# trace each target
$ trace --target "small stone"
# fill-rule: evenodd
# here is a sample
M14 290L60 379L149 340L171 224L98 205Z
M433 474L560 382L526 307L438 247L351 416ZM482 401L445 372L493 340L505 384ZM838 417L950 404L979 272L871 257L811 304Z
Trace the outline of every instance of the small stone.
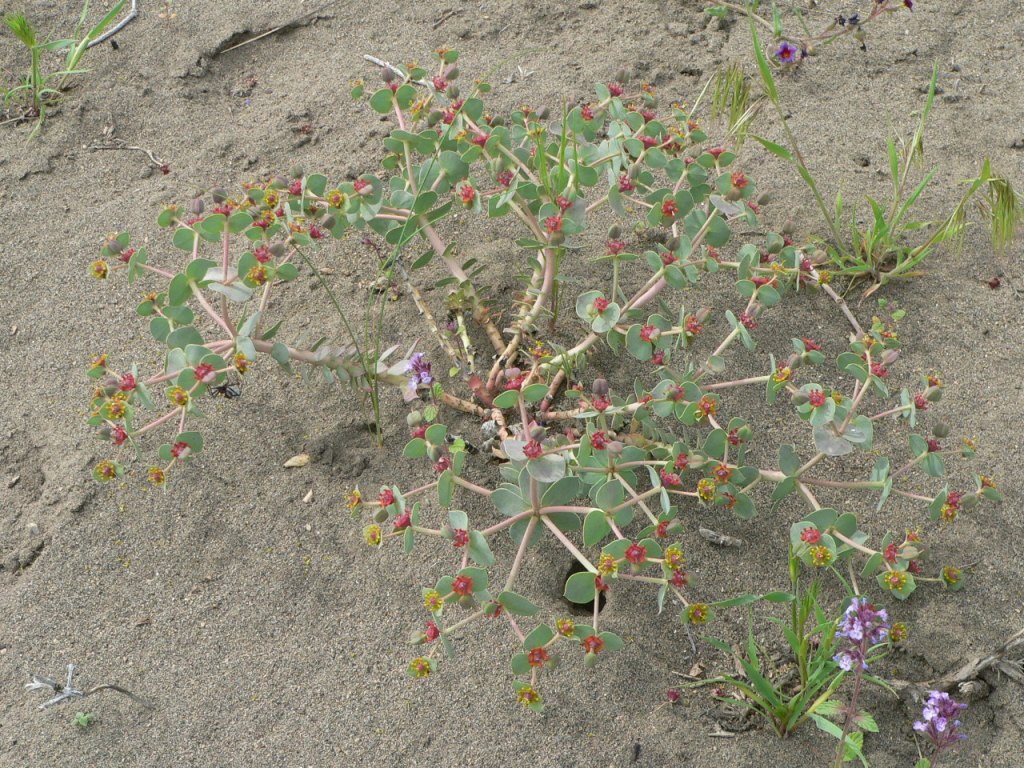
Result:
M20 480L20 475L15 475L7 480L7 488L11 488L15 487Z
M27 534L34 537L40 535L40 528L38 524L34 522L32 522L28 524L26 526Z

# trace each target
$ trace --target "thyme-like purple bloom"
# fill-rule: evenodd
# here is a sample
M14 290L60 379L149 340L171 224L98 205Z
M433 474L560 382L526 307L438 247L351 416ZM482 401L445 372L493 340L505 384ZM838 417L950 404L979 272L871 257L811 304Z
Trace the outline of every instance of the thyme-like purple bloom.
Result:
M866 658L867 652L872 646L882 642L888 637L889 619L885 609L877 609L863 597L855 597L851 602L837 628L836 635L838 639L847 641L832 659L845 671L851 671L857 664L863 669L867 669Z
M925 735L934 746L935 754L946 750L966 739L966 735L960 732L961 722L958 718L960 712L967 708L966 704L957 702L947 693L933 690L929 693L929 697L922 711L922 719L913 723L914 730Z
M424 360L424 353L418 352L412 355L409 361L409 370L413 372L412 380L418 385L428 385L434 382L431 372L431 363Z

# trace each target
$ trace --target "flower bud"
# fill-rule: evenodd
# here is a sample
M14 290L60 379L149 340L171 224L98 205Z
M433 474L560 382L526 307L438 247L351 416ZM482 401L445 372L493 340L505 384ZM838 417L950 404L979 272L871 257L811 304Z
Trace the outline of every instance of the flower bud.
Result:
M607 380L603 378L597 378L593 381L592 388L592 393L598 397L603 397L607 396L610 390Z
M635 162L630 166L628 173L628 177L631 181L635 181L638 177L642 169L639 163Z
M628 72L625 67L621 67L616 73L615 77L615 81L621 84L626 84L629 80L629 76Z
M304 175L304 169L300 166L297 165L292 167L289 172L293 179L301 179Z
M439 110L433 110L428 113L427 119L427 123L428 127L433 127L443 118L443 113Z
M607 444L606 449L608 455L614 458L622 455L625 446L623 442L616 440L612 440Z
M418 409L407 414L406 420L408 427L414 428L418 426L424 421L421 413Z
M410 633L408 643L415 646L426 644L428 639L426 634L419 630L415 630Z
M792 235L796 230L796 226L792 219L788 219L784 224L782 228L782 233L786 235Z
M621 228L618 224L614 224L608 229L607 240L619 240L621 236Z
M541 441L545 437L546 431L542 426L534 424L529 430L528 433L531 440Z
M195 197L191 202L190 207L193 214L197 216L202 214L205 208L204 203L201 197Z
M728 190L724 196L725 200L730 202L734 202L740 199L742 195L742 191L734 186Z
M376 523L384 523L388 518L388 513L386 508L380 508L375 511L373 518Z
M451 101L457 101L460 93L459 88L453 84L448 87L447 91L447 95Z
M942 439L947 437L950 433L950 427L945 422L938 422L933 427L932 432L935 437Z
M214 187L209 190L214 203L219 205L225 202L227 198L227 193L222 187Z
M900 351L895 349L889 349L882 354L881 363L885 366L890 366L897 361L900 355Z

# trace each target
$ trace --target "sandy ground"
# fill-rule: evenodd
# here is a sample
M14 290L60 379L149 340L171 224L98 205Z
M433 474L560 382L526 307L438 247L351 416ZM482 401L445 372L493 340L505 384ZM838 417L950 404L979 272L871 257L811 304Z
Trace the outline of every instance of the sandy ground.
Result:
M376 75L361 55L423 60L442 43L460 48L466 75L488 75L497 105L577 103L624 65L670 100L691 101L719 66L736 59L753 72L746 26L710 20L688 2L495 2L337 3L302 26L229 52L225 49L320 3L235 1L230 3L174 2L175 19L159 19L160 3L140 2L141 16L110 45L89 52L88 68L32 145L23 125L0 128L0 372L0 766L491 766L819 766L827 764L833 743L809 726L784 743L759 726L723 739L708 736L724 718L709 694L695 691L674 708L659 708L665 693L695 662L720 670L724 659L697 638L696 653L671 610L659 617L649 593L623 591L603 612L604 623L627 638L627 648L594 672L567 663L544 687L549 709L541 719L524 713L511 694L512 637L492 626L459 642L460 656L424 685L405 678L407 632L421 621L419 589L449 567L438 549L370 551L342 506L346 488L423 480L421 467L399 457L405 429L398 399L389 400L386 449L375 449L351 395L285 379L268 360L258 365L241 398L209 402L208 451L167 493L93 485L87 470L106 450L84 426L87 361L101 350L153 367L160 357L134 312L138 289L86 276L106 232L125 230L169 259L174 252L154 221L162 204L300 165L338 179L377 169L385 126L366 104L348 99L349 80ZM940 252L924 277L885 293L910 313L900 329L908 347L897 374L909 385L920 372L939 369L948 383L940 418L979 441L977 465L995 475L1007 499L935 531L919 507L896 504L863 519L870 531L924 526L941 557L975 565L969 589L951 595L927 588L893 609L913 630L906 652L886 668L894 676L929 679L994 646L1023 625L1021 492L1022 350L1019 243L1000 258L977 230L958 259ZM779 83L792 125L827 194L883 194L887 125L909 128L937 61L940 91L925 145L938 181L921 202L921 218L937 218L959 198L959 182L976 174L982 155L1023 187L1020 115L1024 16L1014 0L921 0L873 29L865 53L852 44L837 44ZM691 533L687 541L694 587L706 600L785 586L785 531L803 511L794 503L746 524L721 514L708 523L749 543L739 550L716 550ZM992 694L973 704L964 721L971 738L950 764L1002 768L1021 764L1024 712L1019 685L992 677ZM768 223L792 219L803 236L822 227L794 173L750 144L740 160L775 197ZM85 685L116 681L157 703L150 713L113 694L41 712L23 685L33 673L59 677L74 662ZM874 691L866 701L883 727L865 746L877 768L914 765L910 709ZM778 347L791 335L821 335L838 352L844 330L829 301L812 300L779 318ZM355 312L363 305L369 253L354 240L320 252ZM566 558L552 546L532 553L524 587L556 616ZM308 274L292 286L281 307L291 326L338 331ZM63 37L79 11L73 3L35 0L25 5L44 37ZM397 343L428 335L407 296L389 309L387 334ZM496 286L512 283L500 232L474 248L494 263ZM25 54L6 33L0 36L3 77L25 67ZM93 150L116 140L149 150L171 167L162 175L142 152ZM735 641L744 629L738 612L714 626L714 634ZM299 471L282 469L283 460L305 450L315 461ZM70 722L84 708L98 719L84 732ZM494 478L495 469L480 460L469 477ZM758 130L778 140L781 132L765 117ZM999 290L986 282L1004 273Z

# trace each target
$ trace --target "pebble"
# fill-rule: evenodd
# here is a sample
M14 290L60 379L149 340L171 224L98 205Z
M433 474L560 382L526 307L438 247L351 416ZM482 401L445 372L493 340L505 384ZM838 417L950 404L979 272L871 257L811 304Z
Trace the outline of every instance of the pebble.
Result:
M40 535L40 528L38 524L34 522L32 522L26 525L26 529L29 535L34 537Z
M11 488L15 487L20 480L20 475L15 475L7 481L7 488Z

